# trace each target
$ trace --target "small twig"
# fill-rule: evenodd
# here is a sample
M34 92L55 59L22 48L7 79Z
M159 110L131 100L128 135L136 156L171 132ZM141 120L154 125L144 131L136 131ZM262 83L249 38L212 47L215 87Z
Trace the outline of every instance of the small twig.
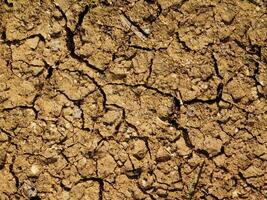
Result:
M188 191L188 200L192 200L194 195L196 191L196 189L197 187L202 173L205 162L204 160L201 165L198 173L197 176L194 181L191 185Z
M121 11L120 17L122 22L124 26L134 32L134 34L138 36L140 39L144 41L147 37L143 30L141 30L141 28L133 24L129 18L125 13Z

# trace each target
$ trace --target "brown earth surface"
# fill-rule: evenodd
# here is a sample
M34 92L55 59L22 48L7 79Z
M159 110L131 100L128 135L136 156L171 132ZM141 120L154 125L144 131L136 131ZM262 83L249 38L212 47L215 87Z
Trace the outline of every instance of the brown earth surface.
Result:
M98 200L134 199L138 200L179 199L239 199L264 200L267 196L267 0L261 0L84 0L80 1L70 0L0 0L0 200L12 199L73 200L79 199Z

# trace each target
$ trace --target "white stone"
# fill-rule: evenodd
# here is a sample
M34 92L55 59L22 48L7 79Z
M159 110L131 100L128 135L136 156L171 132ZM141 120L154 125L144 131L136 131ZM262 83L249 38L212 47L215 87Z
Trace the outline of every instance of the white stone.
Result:
M31 167L31 171L32 175L37 176L39 173L39 169L37 165L32 165Z

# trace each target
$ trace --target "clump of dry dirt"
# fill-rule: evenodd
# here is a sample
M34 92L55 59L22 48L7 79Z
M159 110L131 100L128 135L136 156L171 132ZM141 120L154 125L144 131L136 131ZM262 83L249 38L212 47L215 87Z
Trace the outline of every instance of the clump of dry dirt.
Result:
M77 1L73 0L34 0L1 0L0 5L0 189L0 199L101 199L171 199L247 199L264 200L267 196L267 19L267 2L263 0L122 0Z

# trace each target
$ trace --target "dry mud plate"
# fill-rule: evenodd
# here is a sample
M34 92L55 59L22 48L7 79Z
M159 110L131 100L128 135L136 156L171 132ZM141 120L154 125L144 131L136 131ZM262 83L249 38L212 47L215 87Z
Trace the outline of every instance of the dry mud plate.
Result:
M188 200L198 199L217 200L236 199L265 200L267 196L267 0L84 0L80 1L70 0L0 0L0 199L63 200L147 200L151 199Z

